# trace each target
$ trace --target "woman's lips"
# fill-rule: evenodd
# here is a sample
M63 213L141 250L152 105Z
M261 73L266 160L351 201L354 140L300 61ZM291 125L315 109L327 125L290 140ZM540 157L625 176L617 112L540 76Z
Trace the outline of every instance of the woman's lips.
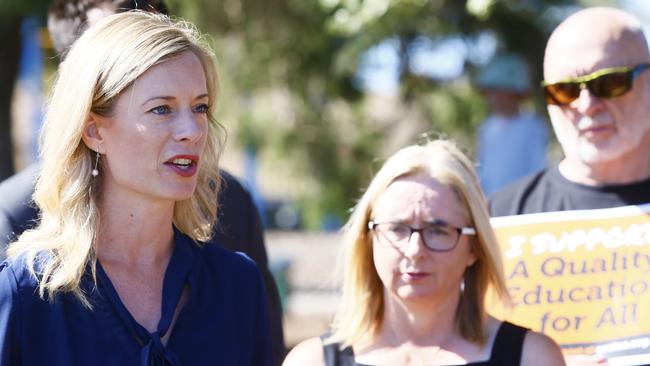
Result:
M420 272L414 271L416 272L407 271L409 272L403 272L401 273L401 277L404 281L409 282L413 282L421 280L429 276L430 274L426 272Z
M163 163L177 174L183 177L192 177L197 173L198 169L198 156L192 155L177 155Z

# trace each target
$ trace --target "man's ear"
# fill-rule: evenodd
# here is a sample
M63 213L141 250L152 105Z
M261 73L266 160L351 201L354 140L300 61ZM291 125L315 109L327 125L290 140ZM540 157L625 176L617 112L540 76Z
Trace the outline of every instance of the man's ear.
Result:
M86 122L83 130L82 139L88 148L99 153L104 153L103 151L99 151L104 141L102 136L100 132L100 127L102 120L100 116L96 114L91 112Z

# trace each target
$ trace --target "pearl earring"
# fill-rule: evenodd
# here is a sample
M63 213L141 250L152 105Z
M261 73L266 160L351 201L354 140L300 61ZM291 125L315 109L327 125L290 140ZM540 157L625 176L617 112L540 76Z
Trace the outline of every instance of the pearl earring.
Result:
M96 159L95 163L94 168L91 173L91 174L93 177L97 177L99 174L98 167L98 163L100 155L98 151L96 153Z

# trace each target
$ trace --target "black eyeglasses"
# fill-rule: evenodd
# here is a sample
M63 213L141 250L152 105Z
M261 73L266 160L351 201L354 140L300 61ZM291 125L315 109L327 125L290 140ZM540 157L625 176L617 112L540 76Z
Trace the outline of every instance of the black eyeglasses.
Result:
M404 248L408 243L413 233L415 232L419 233L427 249L438 252L444 252L453 250L457 244L461 235L476 235L475 229L471 227L458 227L449 225L445 223L436 223L425 226L421 228L414 228L402 223L389 222L383 223L377 223L371 220L368 224L368 229L372 231L376 234L379 241L392 246L398 249Z
M634 80L645 70L650 69L650 63L645 63L632 67L617 67L601 69L590 74L571 79L564 80L552 83L543 81L542 85L545 91L547 103L553 105L566 105L578 99L582 88L586 87L592 95L601 98L612 98L620 96L626 93L632 88Z

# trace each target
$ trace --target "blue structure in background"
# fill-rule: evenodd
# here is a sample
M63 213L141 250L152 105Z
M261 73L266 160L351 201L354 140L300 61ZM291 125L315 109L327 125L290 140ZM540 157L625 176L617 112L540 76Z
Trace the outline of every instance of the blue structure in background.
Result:
M37 17L34 16L25 18L21 27L22 41L22 51L19 66L18 82L23 88L29 99L28 110L21 111L26 117L29 124L28 129L31 133L29 145L29 161L35 161L38 156L38 152L37 133L40 129L43 117L42 79L43 71L42 59L43 59L40 42L39 31L41 26Z
M244 168L245 180L249 189L255 205L256 206L261 217L263 226L267 227L266 209L265 206L264 201L260 194L257 183L257 149L250 145L246 147L244 155Z

